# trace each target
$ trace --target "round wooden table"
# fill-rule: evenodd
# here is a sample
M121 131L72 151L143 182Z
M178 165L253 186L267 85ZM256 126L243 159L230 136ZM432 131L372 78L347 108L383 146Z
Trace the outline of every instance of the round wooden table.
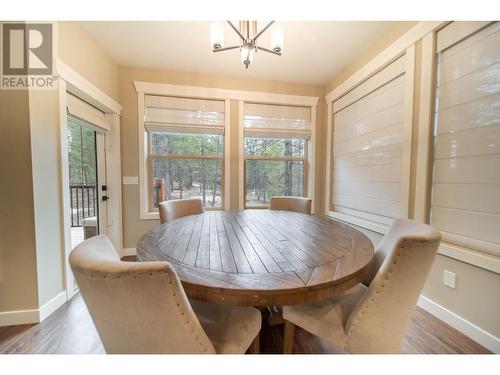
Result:
M187 216L159 226L142 237L137 247L137 253L142 261L169 261L175 268L188 296L195 299L211 302L250 306L277 306L310 303L334 296L352 287L361 281L373 255L373 244L363 233L341 222L288 211L246 210L242 211L209 211L202 214Z

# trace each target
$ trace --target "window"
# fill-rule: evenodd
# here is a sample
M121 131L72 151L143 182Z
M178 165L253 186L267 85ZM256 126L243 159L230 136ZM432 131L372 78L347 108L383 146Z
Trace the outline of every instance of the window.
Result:
M483 29L470 30L466 36L457 32L457 28L463 27L463 23L454 22L437 33L438 56L434 143L433 178L431 212L431 224L442 232L443 240L449 243L497 255L500 254L500 75L500 23L494 23Z
M148 150L150 210L157 210L159 202L172 199L201 198L205 208L223 209L224 147L224 101L219 101L153 96L145 96L145 128L148 138Z
M412 61L413 57L408 52L335 101L332 106L331 172L329 209L331 216L383 233L395 217L406 217L409 203L410 137L411 119L404 115L411 112L412 101L406 90L412 90L412 72L408 72L407 60Z
M311 138L311 108L245 103L244 122L244 143L245 207L267 207L271 196L281 195L288 196L307 196L307 167L308 149Z

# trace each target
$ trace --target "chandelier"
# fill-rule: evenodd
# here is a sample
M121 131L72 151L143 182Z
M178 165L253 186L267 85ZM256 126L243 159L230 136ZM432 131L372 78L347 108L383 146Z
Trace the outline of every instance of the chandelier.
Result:
M255 53L260 50L276 55L280 56L283 48L283 28L275 26L271 31L271 47L270 49L257 45L257 39L275 22L273 21L269 22L262 30L257 31L257 21L239 21L239 29L232 22L228 21L227 22L236 33L241 40L240 44L235 46L224 47L224 41L223 24L220 22L213 22L211 25L211 41L213 52L218 52L236 49L240 49L241 62L244 64L247 70L252 61Z

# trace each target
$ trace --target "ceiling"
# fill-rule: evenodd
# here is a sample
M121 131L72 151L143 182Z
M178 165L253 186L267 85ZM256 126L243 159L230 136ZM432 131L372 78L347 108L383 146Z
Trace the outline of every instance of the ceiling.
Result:
M284 28L284 42L283 55L279 57L260 51L256 54L250 67L246 70L240 61L239 50L213 53L210 44L210 22L172 21L123 22L112 21L82 22L84 28L119 65L158 68L181 71L270 80L314 84L325 84L344 68L383 34L392 22L371 21L293 22L278 22ZM226 22L224 28L225 46L238 44L238 38ZM266 31L260 38L260 45L270 48L270 32ZM258 29L262 28L265 22L258 22Z

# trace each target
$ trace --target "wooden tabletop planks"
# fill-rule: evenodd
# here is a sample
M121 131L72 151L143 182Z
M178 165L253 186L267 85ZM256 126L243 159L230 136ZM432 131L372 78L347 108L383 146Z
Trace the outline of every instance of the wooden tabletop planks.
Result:
M372 242L361 232L341 222L288 211L246 210L242 211L211 211L196 215L187 216L159 226L143 236L137 247L138 256L144 261L169 261L175 268L189 297L212 302L259 306L281 305L313 302L336 295L361 281L366 268L373 256Z

